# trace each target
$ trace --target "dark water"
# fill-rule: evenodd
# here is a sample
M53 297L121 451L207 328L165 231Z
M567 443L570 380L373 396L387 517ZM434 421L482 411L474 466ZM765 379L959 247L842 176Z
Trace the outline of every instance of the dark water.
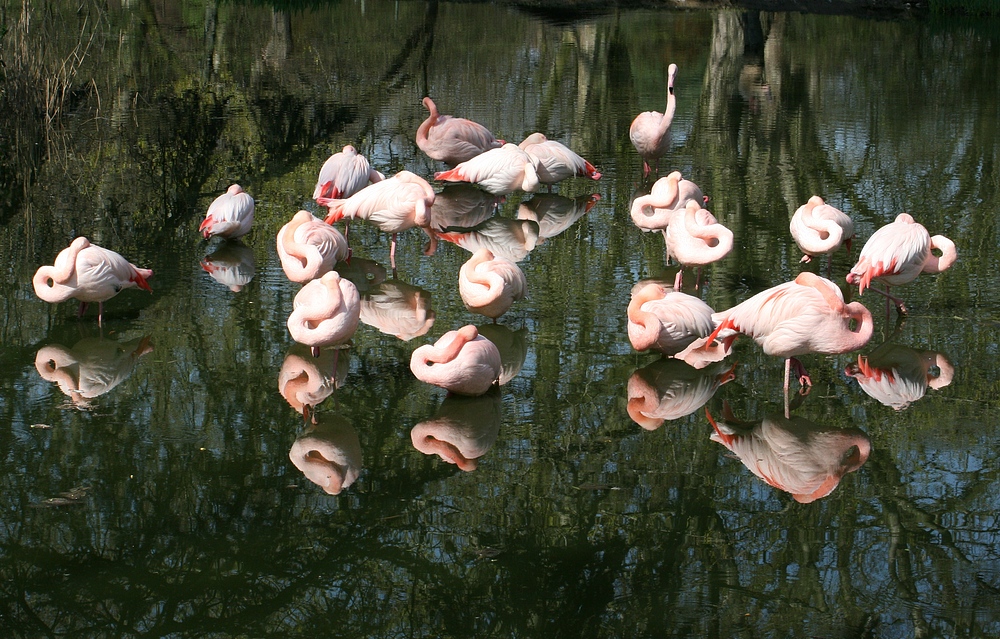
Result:
M340 2L287 13L257 3L52 3L4 12L0 230L6 275L0 279L0 478L0 626L8 636L658 637L662 636L981 637L1000 635L1000 491L997 366L1000 73L999 25L880 21L796 14L618 11L555 22L494 5ZM660 164L696 181L737 240L731 255L685 281L685 289L721 310L826 261L803 266L787 229L791 213L814 193L853 216L860 243L902 210L957 243L960 260L948 271L899 288L912 312L901 325L871 293L859 298L875 313L876 335L861 353L803 357L816 385L783 416L782 363L745 338L723 364L699 370L631 350L624 314L633 284L646 277L671 277L659 235L641 233L628 218L630 199L648 188L626 131L636 113L665 106L666 67L679 65L673 151ZM493 327L464 309L456 276L469 252L444 240L430 257L419 229L400 236L395 279L388 271L389 238L362 224L352 225L352 275L368 301L406 300L419 313L398 337L369 317L346 350L313 360L284 326L297 288L280 271L275 232L300 208L321 213L310 197L319 167L330 153L351 142L387 175L405 169L428 177L441 168L414 145L426 93L446 112L476 119L512 142L538 130L575 148L605 174L598 183L579 178L557 185L558 197L511 195L487 224L526 273L530 293ZM79 234L155 271L152 294L127 290L106 304L103 331L92 312L78 321L74 302L51 305L34 298L30 276ZM765 483L715 440L703 406L720 418L725 406L738 418L783 436L794 452L825 460L870 446L869 456L811 502ZM407 367L412 349L468 322L504 346L510 380L485 397L461 400L415 380ZM243 248L202 241L196 229L212 199L236 181L256 198L256 223ZM311 450L324 450L345 468L337 496L326 493L292 463ZM843 373L861 355L906 387L906 398L879 396ZM464 471L416 448L411 433L439 432L473 458ZM278 389L312 374L319 404L310 425ZM244 265L238 293L211 278L199 264L207 256ZM641 390L663 413L639 426L628 409ZM853 262L842 250L831 266L839 283Z

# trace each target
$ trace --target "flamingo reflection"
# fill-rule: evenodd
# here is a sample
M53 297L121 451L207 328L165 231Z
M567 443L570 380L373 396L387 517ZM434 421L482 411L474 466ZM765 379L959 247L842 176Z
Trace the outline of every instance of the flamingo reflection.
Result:
M289 458L308 480L319 486L329 495L337 495L352 485L357 479L362 468L362 451L357 433L349 421L340 416L322 413L317 415L314 422L294 441L289 452Z
M845 370L845 374L857 380L862 390L881 403L898 411L904 410L914 402L922 398L928 388L939 389L948 386L953 379L954 367L945 355L934 351L922 351L901 345L885 343L866 356L859 355L857 363L850 363Z
M461 229L451 228L441 233L437 233L437 237L455 244L472 253L482 248L490 250L495 256L502 257L514 262L522 261L536 246L539 240L539 224L530 220L516 220L495 216L471 228Z
M497 324L484 324L477 327L479 334L493 343L497 348L500 354L501 370L499 377L499 385L504 385L518 375L527 357L528 346L527 341L528 329L523 327L515 331L503 325Z
M493 446L499 433L501 421L500 392L495 389L485 394L475 397L449 395L444 399L433 418L419 423L411 429L411 440L414 447L421 452L428 455L436 454L444 461L455 465L463 471L471 471L477 468L479 458L483 457Z
M319 357L311 357L309 348L296 344L290 349L282 363L278 378L278 388L280 393L294 410L308 418L310 410L321 403L342 385L348 374L349 368L349 349L327 348L320 351Z
M56 344L44 346L37 351L35 361L36 370L43 379L57 384L62 392L81 408L90 407L90 400L107 393L121 383L131 374L139 359L153 350L149 335L124 342L119 342L101 337L91 337L82 339L71 348Z
M538 242L561 234L591 210L602 197L597 193L571 198L556 194L543 193L536 195L529 200L521 203L518 208L517 219L533 221L538 224Z
M375 328L381 332L407 341L427 333L435 322L435 314L431 306L431 294L425 290L396 279L384 281L361 297L360 321Z
M451 227L464 228L470 228L485 221L496 213L499 199L486 193L480 189L465 183L447 184L437 195L431 208L430 225L433 230L443 231Z
M628 401L627 410L631 419L646 430L656 430L666 421L677 420L693 413L706 404L720 386L734 379L735 363L731 366L721 363L716 363L699 370L681 360L663 358L635 371L627 382Z
M798 503L809 503L832 493L845 474L858 470L867 460L871 450L871 441L864 432L856 428L844 429L819 425L799 416L768 415L758 422L747 422L735 419L728 403L724 403L723 420L715 421L706 408L706 415L714 430L710 439L725 446L753 473L770 485L790 494Z
M234 292L238 292L255 277L255 259L252 249L239 242L239 241L224 241L210 254L205 256L200 263L201 267L216 281L225 286Z

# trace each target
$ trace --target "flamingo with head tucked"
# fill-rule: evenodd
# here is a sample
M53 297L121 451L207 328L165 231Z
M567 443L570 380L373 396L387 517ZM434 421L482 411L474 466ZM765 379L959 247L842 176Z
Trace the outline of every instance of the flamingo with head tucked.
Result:
M83 315L89 303L99 302L98 323L102 325L103 311L103 302L117 295L121 290L137 287L147 291L151 290L146 280L153 275L154 271L136 266L117 253L90 243L87 238L82 236L74 239L68 248L62 250L57 256L52 266L41 266L34 275L32 281L35 294L45 302L58 303L74 298L80 302L79 315Z
M790 220L790 231L796 243L804 254L801 262L810 262L813 257L825 254L832 254L844 243L849 251L854 232L853 221L848 215L828 204L819 196L814 195L803 205L798 208Z
M351 196L369 184L384 180L384 175L372 168L366 158L357 152L353 145L345 145L341 151L330 156L321 167L313 195L313 199L319 201L323 199L345 199Z
M423 152L433 159L442 161L452 166L466 161L484 152L502 146L503 140L497 140L485 126L471 120L440 114L431 97L425 97L422 104L429 110L429 116L418 128L416 135L416 143Z
M627 331L631 344L637 351L654 350L669 356L682 352L693 342L712 333L715 326L712 319L713 310L701 299L676 291L668 291L658 284L649 283L633 293L627 312L628 320Z
M240 238L250 232L254 217L255 204L253 198L248 194L244 192L239 184L233 184L228 188L227 192L216 198L209 207L204 220L199 227L205 239L215 236L231 239Z
M481 248L460 268L459 279L459 292L464 304L468 310L491 318L495 321L509 309L515 301L523 299L527 288L527 282L523 272L514 262L501 257L495 257L493 253L485 248Z
M348 280L342 279L336 271L330 271L318 280L313 280L306 284L296 295L293 302L293 310L287 321L288 330L295 341L311 347L313 356L318 358L320 347L344 343L355 333L360 319L360 297L356 287Z
M643 160L644 177L650 173L650 162L654 162L658 172L658 162L669 150L671 142L670 129L676 110L676 99L674 91L674 82L677 71L677 64L670 64L668 68L667 101L664 114L654 111L640 113L632 122L629 132L630 140Z
M872 315L860 302L844 303L842 292L833 282L809 272L801 272L795 280L768 289L731 308L713 315L717 327L707 340L721 338L730 344L740 333L750 336L761 346L766 354L786 358L784 389L788 390L791 365L795 364L802 386L811 386L811 380L795 356L812 353L833 354L844 353L862 348L873 335Z
M443 388L453 393L464 395L483 395L498 380L502 367L499 351L493 343L478 334L476 326L468 325L457 330L445 333L434 345L423 345L414 350L411 357L410 368L417 379Z
M300 210L277 233L277 250L283 270L290 281L303 283L318 278L331 271L336 263L348 259L351 254L347 241L339 231L314 216L308 211Z
M540 183L535 159L516 145L509 143L499 148L492 149L459 164L453 169L435 174L434 180L475 183L493 195L505 195L518 190L529 192L535 191Z
M922 273L941 273L957 261L957 252L954 242L941 235L930 236L926 228L907 213L900 213L893 222L878 229L867 241L861 251L858 261L847 276L847 283L859 285L859 295L870 286L872 280L880 280L885 286L885 292L872 289L896 304L897 311L901 314L908 313L901 298L889 294L889 287L904 284L914 280ZM940 250L941 256L935 255L932 250Z
M674 286L675 290L680 290L683 276L683 267L694 265L700 266L712 263L725 257L732 250L734 238L732 231L718 222L716 218L696 200L689 200L684 212L677 213L664 233L665 242L668 256L672 256L681 266L676 276Z
M683 178L679 171L675 171L656 181L649 194L637 197L633 201L630 212L634 224L643 231L666 230L675 214L684 211L689 201L694 201L700 205L707 203L708 199L694 182Z
M545 135L539 132L535 132L524 139L518 146L534 159L537 176L540 183L550 185L571 177L578 176L588 177L594 180L599 180L601 175L592 164L560 142L548 139Z

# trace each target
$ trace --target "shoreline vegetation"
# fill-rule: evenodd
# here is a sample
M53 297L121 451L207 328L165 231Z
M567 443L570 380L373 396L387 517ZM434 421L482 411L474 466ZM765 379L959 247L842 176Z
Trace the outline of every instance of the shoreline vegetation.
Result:
M621 0L609 3L602 0L510 0L510 4L538 12L575 11L583 12L609 10L618 7L635 7L681 9L727 9L751 11L784 12L794 12L884 18L903 18L930 15L953 16L1000 16L1000 1L996 0Z

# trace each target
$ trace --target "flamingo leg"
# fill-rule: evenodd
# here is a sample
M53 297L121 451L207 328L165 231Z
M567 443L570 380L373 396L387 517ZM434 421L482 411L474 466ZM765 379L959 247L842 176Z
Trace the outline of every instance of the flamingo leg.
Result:
M903 315L907 315L908 311L902 299L889 293L889 287L887 284L884 291L873 287L869 289L878 294L885 296L887 301L887 317L890 313L890 309L889 304L890 302L895 305L897 312Z
M82 318L86 311L88 306L88 302L80 302L78 310L78 318Z
M800 384L802 388L800 392L804 394L809 392L808 390L812 385L811 379L802 363L797 358L788 358L786 361L786 387L787 389L788 377L788 373L791 367L794 367Z
M683 278L683 267L680 267L675 277L674 286L674 291L680 291L682 286Z
M390 263L392 271L394 278L396 275L396 265L395 261L396 241L396 233L393 233L391 237L390 258Z
M312 346L311 349L311 353L314 358L319 358L320 356L320 348L317 346Z
M103 317L103 301L99 301L98 323L99 327L103 327L102 321Z

